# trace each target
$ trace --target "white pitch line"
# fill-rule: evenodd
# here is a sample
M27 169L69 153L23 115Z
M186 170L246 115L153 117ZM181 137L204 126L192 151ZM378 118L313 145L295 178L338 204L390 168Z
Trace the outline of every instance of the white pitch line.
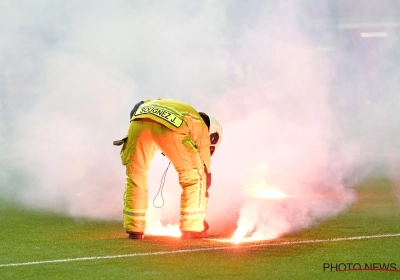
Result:
M330 242L335 242L353 240L371 239L375 238L396 237L400 237L400 232L395 234L389 234L366 236L349 237L343 238L322 239L310 240L294 241L290 241L275 243L254 244L244 245L236 245L215 247L209 248L200 248L179 250L155 252L139 253L118 255L102 256L89 257L73 258L53 260L49 260L17 263L1 264L0 263L0 267L25 266L32 265L54 263L70 262L77 261L83 261L105 259L112 259L134 257L142 256L159 255L173 254L206 251L220 250L238 248L266 247L271 246L296 245L295 244L319 243Z

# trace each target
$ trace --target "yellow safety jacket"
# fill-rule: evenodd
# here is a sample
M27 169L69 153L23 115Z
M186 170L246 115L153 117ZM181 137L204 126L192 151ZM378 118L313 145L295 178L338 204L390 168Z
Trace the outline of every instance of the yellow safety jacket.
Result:
M159 99L155 100L145 100L132 115L131 121L140 118L149 118L162 124L172 130L183 133L188 133L194 142L198 151L199 151L200 157L207 169L210 173L210 140L207 126L197 111L191 106L178 100L166 99ZM184 122L187 125L183 125Z

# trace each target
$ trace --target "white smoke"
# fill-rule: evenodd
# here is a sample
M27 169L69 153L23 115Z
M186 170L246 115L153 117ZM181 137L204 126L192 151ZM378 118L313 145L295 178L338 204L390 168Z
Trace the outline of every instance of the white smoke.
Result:
M395 74L383 75L392 65L389 61L379 64L376 72L385 82L383 87L377 82L367 90L369 100L385 92L378 102L364 102L365 90L364 76L346 75L346 71L353 68L364 73L357 61L347 61L348 65L337 65L333 58L339 54L354 57L338 49L335 40L321 41L312 37L307 27L316 24L331 37L337 20L328 13L329 5L321 4L313 6L307 0L299 6L296 1L279 1L272 3L244 3L240 1L181 1L118 1L42 1L38 3L7 1L0 2L0 165L0 196L33 207L40 207L77 216L105 219L121 219L125 172L119 158L119 149L111 143L127 132L129 111L140 99L175 98L191 104L200 111L210 112L221 120L224 131L222 142L212 159L213 184L211 188L207 218L214 234L222 234L238 222L261 239L274 237L310 226L317 220L333 216L346 209L355 198L351 188L353 183L367 176L372 166L387 162L382 154L398 155L397 123L399 102L396 94L398 87ZM149 222L178 223L180 190L176 173L170 165L163 191L165 207L157 209L152 204L169 161L158 153L151 165L149 176ZM290 197L286 200L269 200L248 196L247 190L260 183L279 189ZM383 51L389 52L397 42L391 40L386 42ZM325 17L325 21L312 21L313 12ZM154 205L160 206L162 202L159 195ZM396 166L397 160L392 160L391 166Z

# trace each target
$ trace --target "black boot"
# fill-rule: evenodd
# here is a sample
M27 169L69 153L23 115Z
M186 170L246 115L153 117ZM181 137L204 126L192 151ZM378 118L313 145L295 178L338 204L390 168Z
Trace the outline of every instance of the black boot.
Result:
M143 239L144 237L144 233L142 232L126 232L129 234L128 238L131 239Z

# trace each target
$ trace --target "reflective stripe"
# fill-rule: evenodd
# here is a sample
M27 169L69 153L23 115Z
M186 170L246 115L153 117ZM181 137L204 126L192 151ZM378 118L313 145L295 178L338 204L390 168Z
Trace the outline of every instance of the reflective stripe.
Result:
M181 211L181 215L184 216L191 216L200 215L204 215L206 214L206 210L200 210L202 211L186 212Z
M123 214L131 216L139 216L137 217L141 216L145 216L147 214L145 213L137 213L131 212L124 210L123 209Z
M136 111L134 115L136 116L144 114L151 114L161 118L165 120L176 127L180 127L183 121L180 116L169 108L163 107L157 105L151 104L153 105L143 105L139 107Z
M198 175L200 180L199 181L199 189L198 198L199 196L198 203L198 207L200 207L202 203L202 198L203 194L202 196L203 184L203 177L201 175L200 169L198 169L197 172Z
M190 117L195 120L198 121L199 121L203 118L199 117L198 117L189 113L182 113L182 116L189 117Z

